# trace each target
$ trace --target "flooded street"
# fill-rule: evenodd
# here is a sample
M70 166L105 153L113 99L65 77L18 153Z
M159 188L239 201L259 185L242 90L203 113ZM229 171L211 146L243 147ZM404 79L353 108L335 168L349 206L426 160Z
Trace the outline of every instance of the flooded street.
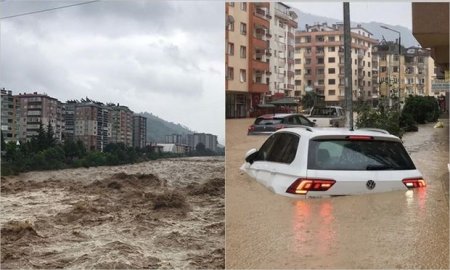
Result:
M449 268L449 228L448 185L448 119L444 122L445 128L434 129L432 124L420 125L419 132L406 134L402 139L416 166L422 173L428 184L426 189L411 191L400 191L378 194L312 199L295 200L284 196L276 195L239 170L246 152L252 148L259 148L267 136L246 136L247 128L252 122L252 118L226 121L226 268L405 268Z
M160 268L164 269L183 268L224 268L224 157L199 157L195 158L164 159L129 165L71 169L52 171L31 172L9 177L2 177L1 186L1 269L44 268L48 269L63 268L90 268L113 269Z

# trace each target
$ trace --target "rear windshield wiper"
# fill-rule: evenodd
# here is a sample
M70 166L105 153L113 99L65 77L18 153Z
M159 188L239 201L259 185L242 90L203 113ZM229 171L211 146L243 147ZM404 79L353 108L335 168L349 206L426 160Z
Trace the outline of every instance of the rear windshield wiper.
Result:
M366 168L366 170L393 170L394 168L394 167L387 165L368 165Z

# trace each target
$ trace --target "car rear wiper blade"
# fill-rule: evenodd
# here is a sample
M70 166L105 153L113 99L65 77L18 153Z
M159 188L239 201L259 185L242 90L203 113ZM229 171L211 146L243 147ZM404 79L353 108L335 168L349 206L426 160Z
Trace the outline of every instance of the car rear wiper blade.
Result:
M366 168L366 170L393 170L394 168L394 167L387 165L368 165Z

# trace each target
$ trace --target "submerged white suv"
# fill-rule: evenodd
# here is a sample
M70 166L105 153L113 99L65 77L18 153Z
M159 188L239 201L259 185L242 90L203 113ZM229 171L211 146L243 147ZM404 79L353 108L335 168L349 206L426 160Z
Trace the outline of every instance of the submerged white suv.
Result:
M240 169L274 192L282 195L301 198L306 197L345 195L403 190L425 187L426 183L421 174L416 168L399 138L390 134L386 131L377 129L361 129L353 131L340 128L320 128L303 127L282 129L270 136L264 143L259 150L253 149L247 152L245 162Z

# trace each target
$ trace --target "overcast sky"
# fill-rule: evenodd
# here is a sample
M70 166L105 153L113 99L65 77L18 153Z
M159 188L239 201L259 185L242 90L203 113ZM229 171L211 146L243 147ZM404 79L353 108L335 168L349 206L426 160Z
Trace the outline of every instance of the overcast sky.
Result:
M412 29L412 12L411 3L406 1L350 1L350 18L352 22L381 22L392 25L400 25ZM304 12L316 15L339 19L343 22L343 5L341 1L322 1L308 2L304 1L300 2L291 2L287 1L286 4L299 9Z
M0 87L19 92L44 92L64 102L69 99L80 99L86 96L97 101L119 103L127 106L135 112L150 112L166 120L183 124L195 131L211 133L219 136L219 143L224 143L225 116L224 61L224 4L220 2L184 2L128 1L101 1L84 5L2 20L1 25L0 70ZM8 1L0 1L1 17L76 3L84 1Z

